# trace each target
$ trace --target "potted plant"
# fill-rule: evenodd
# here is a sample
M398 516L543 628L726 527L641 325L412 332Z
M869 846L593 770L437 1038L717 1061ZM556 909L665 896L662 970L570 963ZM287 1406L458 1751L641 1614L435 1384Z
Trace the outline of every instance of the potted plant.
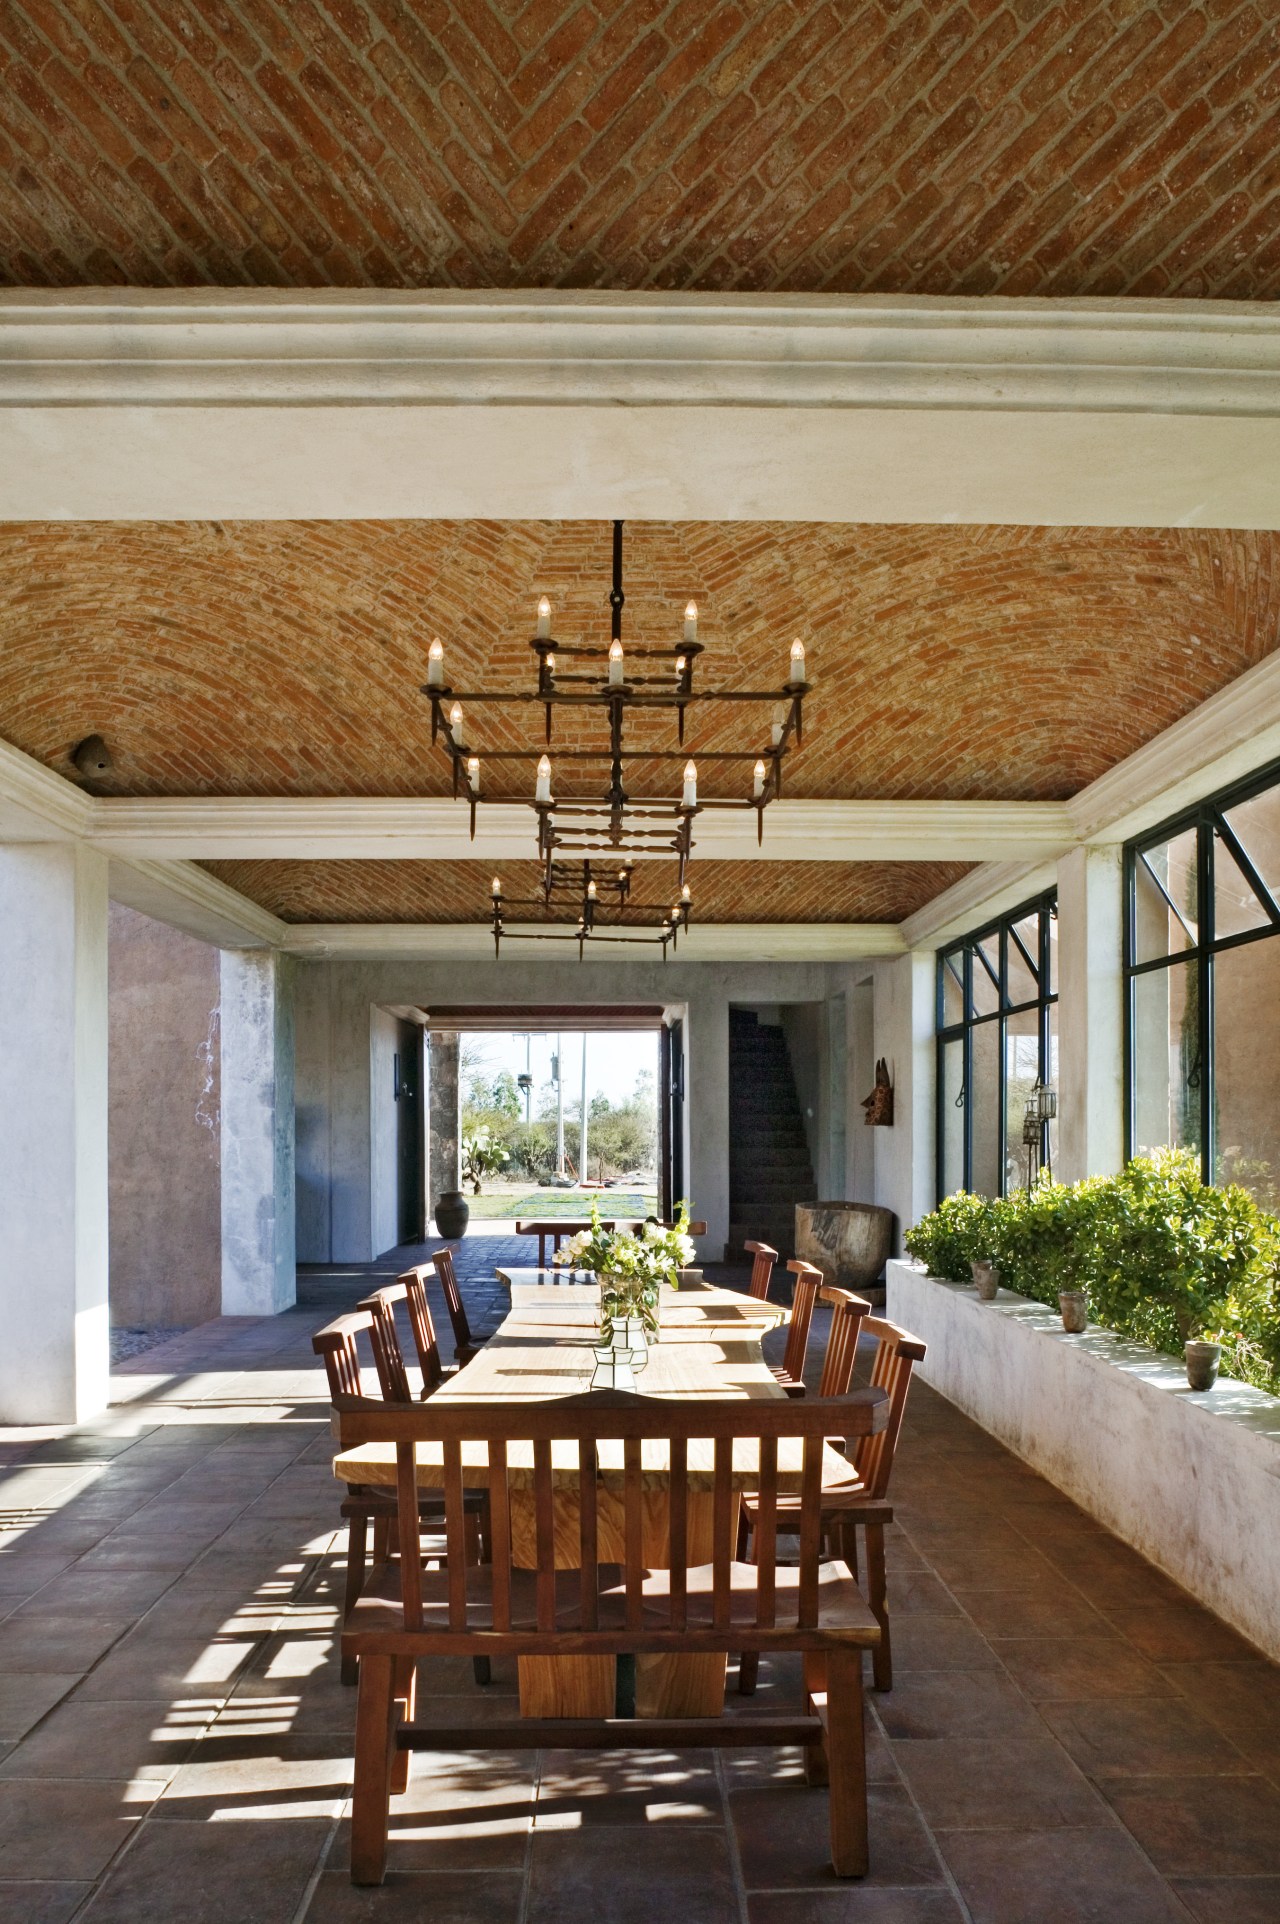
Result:
M462 1173L464 1181L471 1182L475 1196L481 1195L482 1183L484 1176L510 1163L510 1153L494 1136L490 1126L483 1123L462 1138Z
M600 1277L601 1335L600 1353L621 1348L632 1353L632 1367L642 1367L649 1341L659 1335L658 1309L662 1283L678 1288L680 1271L688 1266L695 1252L688 1232L689 1205L682 1200L675 1226L669 1229L648 1221L639 1235L629 1230L606 1230L601 1226L598 1204L593 1203L590 1226L563 1244L554 1259L557 1264L595 1272Z

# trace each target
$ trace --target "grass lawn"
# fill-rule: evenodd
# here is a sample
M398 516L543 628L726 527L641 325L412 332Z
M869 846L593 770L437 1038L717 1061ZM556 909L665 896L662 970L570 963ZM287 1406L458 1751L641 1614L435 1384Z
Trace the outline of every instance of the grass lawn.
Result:
M639 1219L658 1212L656 1192L619 1189L599 1191L565 1190L535 1187L525 1189L487 1189L478 1197L468 1194L472 1219L484 1221L524 1219L528 1220L589 1219L593 1203L598 1203L603 1219Z

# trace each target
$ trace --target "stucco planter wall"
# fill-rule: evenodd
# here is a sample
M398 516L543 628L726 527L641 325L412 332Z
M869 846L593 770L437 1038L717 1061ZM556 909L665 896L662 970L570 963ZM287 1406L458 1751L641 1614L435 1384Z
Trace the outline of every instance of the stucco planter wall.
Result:
M974 1287L939 1281L911 1262L894 1260L887 1265L888 1315L928 1343L922 1378L1275 1659L1280 1659L1280 1399L1224 1378L1204 1394L1188 1390L1183 1363L1095 1328L1070 1336L1049 1308L1001 1289L994 1303L979 1302Z

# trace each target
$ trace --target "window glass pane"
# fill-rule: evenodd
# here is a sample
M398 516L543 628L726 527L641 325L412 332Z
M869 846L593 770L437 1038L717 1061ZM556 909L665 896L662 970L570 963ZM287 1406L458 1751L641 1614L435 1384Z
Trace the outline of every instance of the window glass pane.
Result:
M1280 886L1280 786L1276 786L1243 803L1225 811L1225 817L1263 881L1275 896Z
M964 1110L965 1094L963 1080L964 1046L963 1037L944 1045L941 1088L942 1114L942 1152L941 1192L945 1197L964 1186Z
M1002 1157L1002 1133L999 1100L1000 1022L993 1021L973 1026L972 1033L972 1079L969 1095L972 1118L972 1170L970 1186L975 1193L993 1196L999 1195Z
M1136 928L1135 960L1140 962L1185 951L1198 941L1197 869L1196 864L1197 831L1192 827L1170 840L1140 852L1135 862Z
M963 986L963 951L955 951L950 955L943 957L941 967L942 989L942 1020L944 1028L962 1022L964 1017Z
M1033 966L1028 966L1028 956L1032 965L1038 965L1039 949L1039 913L1011 925L1007 945L1007 973L1006 980L1008 1001L1012 1006L1036 1000L1040 992L1038 979Z
M1280 941L1280 937L1243 946L1214 957L1215 1104L1216 1180L1242 1183L1264 1207L1275 1211L1280 1204L1280 1029Z
M999 940L998 935L972 945L971 959L973 1014L979 1016L997 1012L999 1007L998 985L999 981Z
M1214 833L1214 936L1219 938L1263 927L1272 927L1271 919L1222 837Z
M1005 1068L1006 1086L1005 1109L1005 1191L1026 1185L1028 1176L1028 1151L1023 1139L1026 1105L1039 1074L1039 1014L1036 1009L1009 1015L1005 1027Z
M1134 977L1135 1005L1133 1053L1134 1093L1134 1143L1137 1154L1162 1145L1200 1147L1200 1063L1199 1054L1197 964L1189 961Z

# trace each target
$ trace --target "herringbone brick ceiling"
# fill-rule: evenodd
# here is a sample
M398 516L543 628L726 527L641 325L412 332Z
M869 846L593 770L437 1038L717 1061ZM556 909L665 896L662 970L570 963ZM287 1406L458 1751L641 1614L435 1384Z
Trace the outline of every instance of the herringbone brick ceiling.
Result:
M1261 0L769 0L133 0L5 0L0 9L0 280L11 284L578 287L1277 297L1280 293L1280 17Z
M492 865L477 862L231 861L205 864L217 877L288 922L482 923L489 918ZM885 863L754 863L746 886L742 864L694 859L689 871L697 924L796 922L842 923L899 922L966 873L968 865L951 862ZM549 915L536 902L541 869L536 862L500 864L508 923L575 920L561 908ZM636 865L631 902L663 911L674 899L675 863L645 862Z

